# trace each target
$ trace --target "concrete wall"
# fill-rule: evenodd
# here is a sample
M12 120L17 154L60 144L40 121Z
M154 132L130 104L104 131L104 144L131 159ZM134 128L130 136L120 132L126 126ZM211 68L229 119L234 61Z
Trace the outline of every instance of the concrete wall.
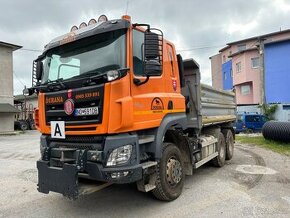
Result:
M280 121L284 121L289 122L290 120L290 105L288 104L278 104L277 110L276 111L274 115L275 120Z
M210 57L211 61L211 65L212 79L212 86L217 89L221 89L222 91L223 87L222 72L222 61L221 56L222 55L218 54L217 55Z
M261 109L256 105L249 105L245 106L238 106L237 109L237 113L245 113L243 112L252 113L259 113L259 114L261 113Z
M0 113L0 133L7 132L15 131L14 130L14 114L10 113Z
M12 105L13 105L13 73L12 54L12 49L7 47L0 46L0 102L3 103L8 103Z
M12 55L13 49L17 49L12 47L0 45L0 103L7 103L13 106L14 102L13 93L13 59ZM5 112L1 112L0 115L0 133L10 132L14 131L14 118L15 114L13 113Z

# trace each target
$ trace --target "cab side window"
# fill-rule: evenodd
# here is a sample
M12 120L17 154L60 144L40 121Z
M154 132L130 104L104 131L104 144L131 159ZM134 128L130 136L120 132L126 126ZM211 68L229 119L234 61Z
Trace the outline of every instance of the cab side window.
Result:
M135 75L138 76L145 76L143 69L142 55L143 51L142 52L144 40L144 33L136 30L133 30L133 70Z

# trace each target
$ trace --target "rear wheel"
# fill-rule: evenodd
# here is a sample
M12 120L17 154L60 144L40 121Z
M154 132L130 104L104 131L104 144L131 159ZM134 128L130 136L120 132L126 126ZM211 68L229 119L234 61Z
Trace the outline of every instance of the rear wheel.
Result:
M222 129L222 132L225 138L226 150L226 160L231 160L233 156L234 150L234 139L232 131L228 129L224 129L223 131Z
M174 200L179 197L182 192L183 187L184 183L184 171L182 158L181 153L178 147L172 143L163 143L163 152L162 157L157 167L156 176L156 188L152 192L155 197L160 200L166 201L170 201Z
M225 162L226 154L226 147L224 135L220 132L218 136L217 148L218 156L215 157L212 161L212 162L216 167L220 167L224 166Z
M29 127L26 121L23 120L18 122L20 122L20 128L23 132L24 131L28 130Z

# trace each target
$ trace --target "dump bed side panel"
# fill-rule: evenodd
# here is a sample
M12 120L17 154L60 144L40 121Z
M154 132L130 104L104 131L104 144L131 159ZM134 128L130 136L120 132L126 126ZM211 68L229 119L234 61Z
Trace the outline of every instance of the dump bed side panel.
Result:
M201 87L201 105L202 111L201 109L202 119L202 125L206 125L219 122L225 122L232 121L236 119L236 109L235 96L234 92L217 90L207 85L202 84Z
M236 118L236 112L235 95L233 92L229 91L216 90L210 86L206 85L200 83L200 73L199 66L193 59L189 59L184 61L184 72L185 84L182 90L182 94L186 97L187 119L189 128L201 129L203 126L234 121Z

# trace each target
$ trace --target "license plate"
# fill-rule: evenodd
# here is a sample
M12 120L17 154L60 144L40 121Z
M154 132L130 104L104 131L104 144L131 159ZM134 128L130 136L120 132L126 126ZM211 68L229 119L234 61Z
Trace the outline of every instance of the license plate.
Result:
M98 115L99 113L98 107L91 107L89 108L76 108L74 114L76 116L83 116L94 115Z

